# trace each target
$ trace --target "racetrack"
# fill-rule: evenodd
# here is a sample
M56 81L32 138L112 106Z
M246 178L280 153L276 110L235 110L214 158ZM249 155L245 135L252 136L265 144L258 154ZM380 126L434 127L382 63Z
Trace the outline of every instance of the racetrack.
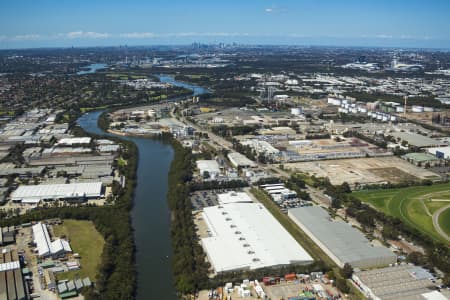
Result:
M445 208L449 206L450 194L450 183L444 184L437 184L430 186L418 186L403 188L381 190L361 191L352 193L362 201L389 215L397 217L407 224L419 230L440 242L449 243L449 234L450 228L447 222L439 222L439 216L443 211L447 212ZM438 211L439 215L435 216Z

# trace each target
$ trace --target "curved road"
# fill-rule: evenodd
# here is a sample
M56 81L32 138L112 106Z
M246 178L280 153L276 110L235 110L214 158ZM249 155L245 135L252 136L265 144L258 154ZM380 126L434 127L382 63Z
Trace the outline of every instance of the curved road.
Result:
M433 224L437 232L444 238L448 241L450 241L450 236L447 235L442 229L439 224L439 217L442 212L449 208L450 208L450 204L446 206L442 207L433 214L432 218Z

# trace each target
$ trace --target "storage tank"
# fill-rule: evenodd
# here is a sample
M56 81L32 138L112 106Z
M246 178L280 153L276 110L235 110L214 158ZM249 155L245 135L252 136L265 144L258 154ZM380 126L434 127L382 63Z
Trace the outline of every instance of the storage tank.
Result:
M424 107L422 106L415 105L413 106L412 107L412 112L419 113L424 111Z
M404 112L404 107L398 106L396 108L396 112Z
M302 113L302 109L298 107L299 108L291 108L291 114L294 115L301 115Z
M330 97L328 97L328 104L333 105L340 106L341 104L341 100L339 99L334 98Z
M430 107L424 107L424 111L427 112L433 112L434 110L434 108Z
M376 118L378 119L376 120L382 120L383 116L381 114L377 114Z
M397 119L397 117L395 116L391 116L390 119L390 121L396 121Z
M355 108L353 108L349 111L352 111L350 112L356 114L357 113L357 109Z
M382 116L382 120L383 122L387 122L388 120L388 116L384 115L386 116Z

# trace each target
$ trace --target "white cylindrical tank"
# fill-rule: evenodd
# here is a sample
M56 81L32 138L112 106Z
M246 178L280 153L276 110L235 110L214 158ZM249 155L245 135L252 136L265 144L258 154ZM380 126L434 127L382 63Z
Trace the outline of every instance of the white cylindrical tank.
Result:
M341 105L341 101L340 99L332 98L333 97L328 97L328 104L339 106Z
M433 112L434 110L434 108L430 107L424 107L424 111L427 112Z
M413 106L412 107L412 112L419 113L424 111L424 107L422 106L415 105Z
M300 108L291 108L291 114L294 115L301 115L302 113L302 109Z

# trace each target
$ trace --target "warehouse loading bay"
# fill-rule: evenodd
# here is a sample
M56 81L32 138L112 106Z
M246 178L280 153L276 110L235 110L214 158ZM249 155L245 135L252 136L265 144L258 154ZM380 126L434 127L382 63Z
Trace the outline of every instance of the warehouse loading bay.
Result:
M341 185L344 181L353 186L356 184L377 184L389 182L396 183L404 181L418 181L426 179L434 180L441 178L435 173L415 166L400 158L388 156L390 157L379 157L333 160L291 163L285 165L286 168L318 177L328 177L333 185Z

